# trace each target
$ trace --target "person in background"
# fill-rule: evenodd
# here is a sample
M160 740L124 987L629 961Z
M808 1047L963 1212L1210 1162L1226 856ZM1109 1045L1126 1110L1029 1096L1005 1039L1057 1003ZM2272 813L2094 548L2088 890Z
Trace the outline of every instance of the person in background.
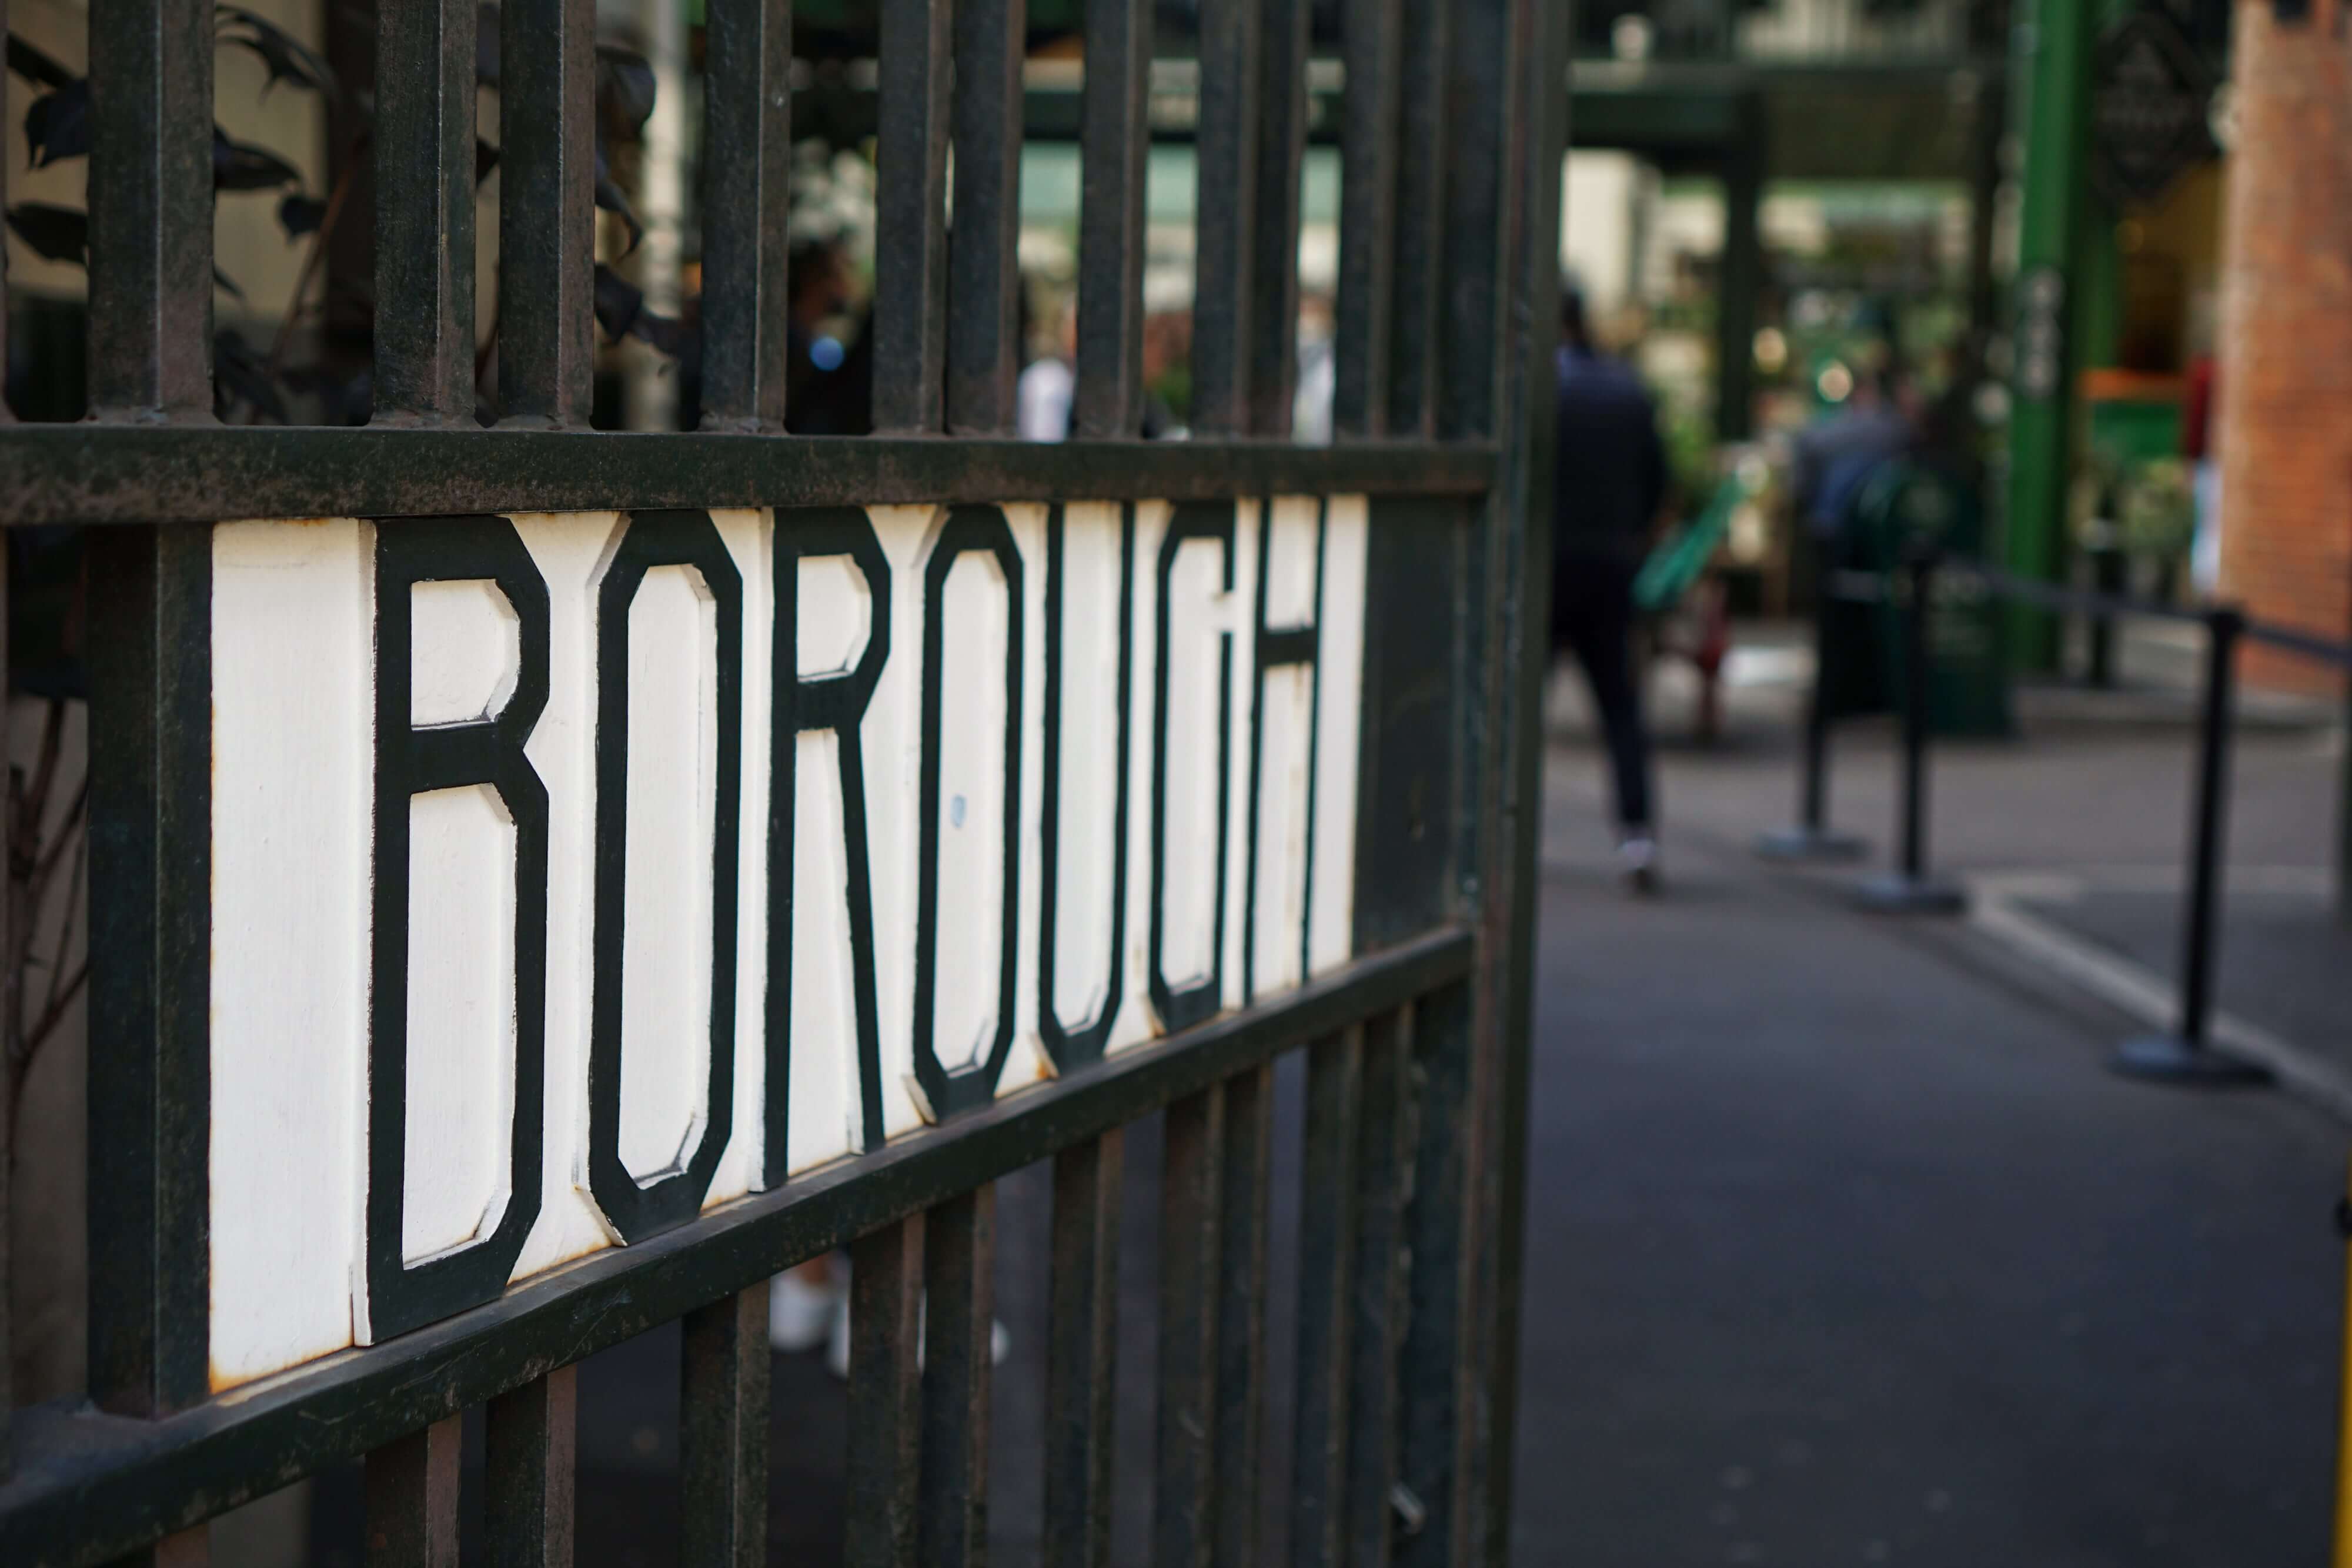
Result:
M871 427L872 351L870 317L860 319L854 270L849 256L837 239L821 236L794 243L788 260L786 429L793 434L845 435L867 434Z
M1667 497L1667 467L1652 399L1629 366L1594 348L1580 293L1570 287L1562 293L1562 340L1556 361L1558 383L1552 628L1553 647L1570 649L1586 674L1604 732L1613 775L1620 873L1636 893L1654 892L1659 875L1649 741L1644 728L1632 643L1634 617L1633 583Z
M1076 316L1075 298L1064 301L1056 311L1053 352L1039 354L1022 370L1016 386L1016 430L1021 439L1060 443L1071 434L1076 380ZM1029 288L1024 283L1021 292L1021 335L1024 350L1031 346Z
M1842 533L1851 507L1873 472L1883 464L1911 450L1919 437L1900 382L1892 369L1873 366L1853 373L1853 390L1837 410L1800 434L1794 444L1793 501L1815 536L1829 540Z
M1336 387L1335 319L1334 302L1328 294L1317 290L1302 293L1297 330L1297 371L1293 403L1293 440L1300 444L1328 445L1333 440L1333 408Z

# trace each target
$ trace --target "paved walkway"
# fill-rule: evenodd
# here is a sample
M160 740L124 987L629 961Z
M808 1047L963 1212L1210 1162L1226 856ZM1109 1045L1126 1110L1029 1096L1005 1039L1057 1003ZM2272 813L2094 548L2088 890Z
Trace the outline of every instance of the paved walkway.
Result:
M1606 876L1598 759L1580 747L1555 754L1545 841L1517 1555L1522 1564L1867 1563L2263 1565L2324 1562L2331 1507L2344 1262L2328 1215L2344 1176L2347 1127L2302 1100L2263 1091L2201 1098L2113 1079L2101 1056L2137 1020L1968 923L1892 924L1846 909L1832 879L1767 870L1745 852L1751 833L1784 821L1795 789L1783 714L1737 703L1727 747L1667 757L1668 896L1632 904ZM1977 873L2177 865L2186 820L2187 734L2091 726L2007 746L1948 749L1937 772L1938 859ZM2252 737L2241 761L2236 858L2310 885L2332 849L2333 759L2324 736L2291 730ZM1841 740L1838 819L1881 835L1892 813L1888 747L1866 733ZM2252 976L2273 952L2256 929L2238 934ZM2304 1030L2342 1032L2344 1003Z

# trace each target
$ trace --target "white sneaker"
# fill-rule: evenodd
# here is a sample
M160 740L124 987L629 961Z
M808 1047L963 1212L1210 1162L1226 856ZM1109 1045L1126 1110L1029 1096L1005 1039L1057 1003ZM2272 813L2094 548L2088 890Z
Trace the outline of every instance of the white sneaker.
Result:
M783 1354L799 1354L825 1343L833 1327L836 1310L845 1312L845 1291L837 1284L814 1285L805 1281L798 1270L786 1270L772 1280L769 1315L769 1337L772 1350Z
M1634 833L1621 839L1617 848L1616 856L1621 876L1629 890L1641 894L1654 894L1659 886L1658 847L1654 839L1644 833Z

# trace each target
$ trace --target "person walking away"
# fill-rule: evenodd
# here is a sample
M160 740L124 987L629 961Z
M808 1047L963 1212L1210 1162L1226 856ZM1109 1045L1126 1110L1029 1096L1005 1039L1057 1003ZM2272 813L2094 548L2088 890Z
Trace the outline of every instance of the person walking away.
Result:
M1553 646L1573 652L1588 680L1605 736L1613 783L1619 870L1633 891L1654 892L1659 874L1649 740L1644 728L1633 648L1633 584L1667 496L1666 466L1653 401L1629 366L1595 350L1581 296L1572 288L1562 291L1563 341L1559 350L1554 533Z

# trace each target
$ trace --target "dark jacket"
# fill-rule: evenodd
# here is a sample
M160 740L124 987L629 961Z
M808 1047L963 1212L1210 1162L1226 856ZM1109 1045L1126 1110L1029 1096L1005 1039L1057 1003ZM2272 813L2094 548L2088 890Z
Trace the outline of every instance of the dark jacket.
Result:
M1555 495L1555 557L1561 563L1633 565L1641 559L1667 491L1666 465L1652 400L1631 369L1617 360L1564 346L1557 356L1558 388Z

